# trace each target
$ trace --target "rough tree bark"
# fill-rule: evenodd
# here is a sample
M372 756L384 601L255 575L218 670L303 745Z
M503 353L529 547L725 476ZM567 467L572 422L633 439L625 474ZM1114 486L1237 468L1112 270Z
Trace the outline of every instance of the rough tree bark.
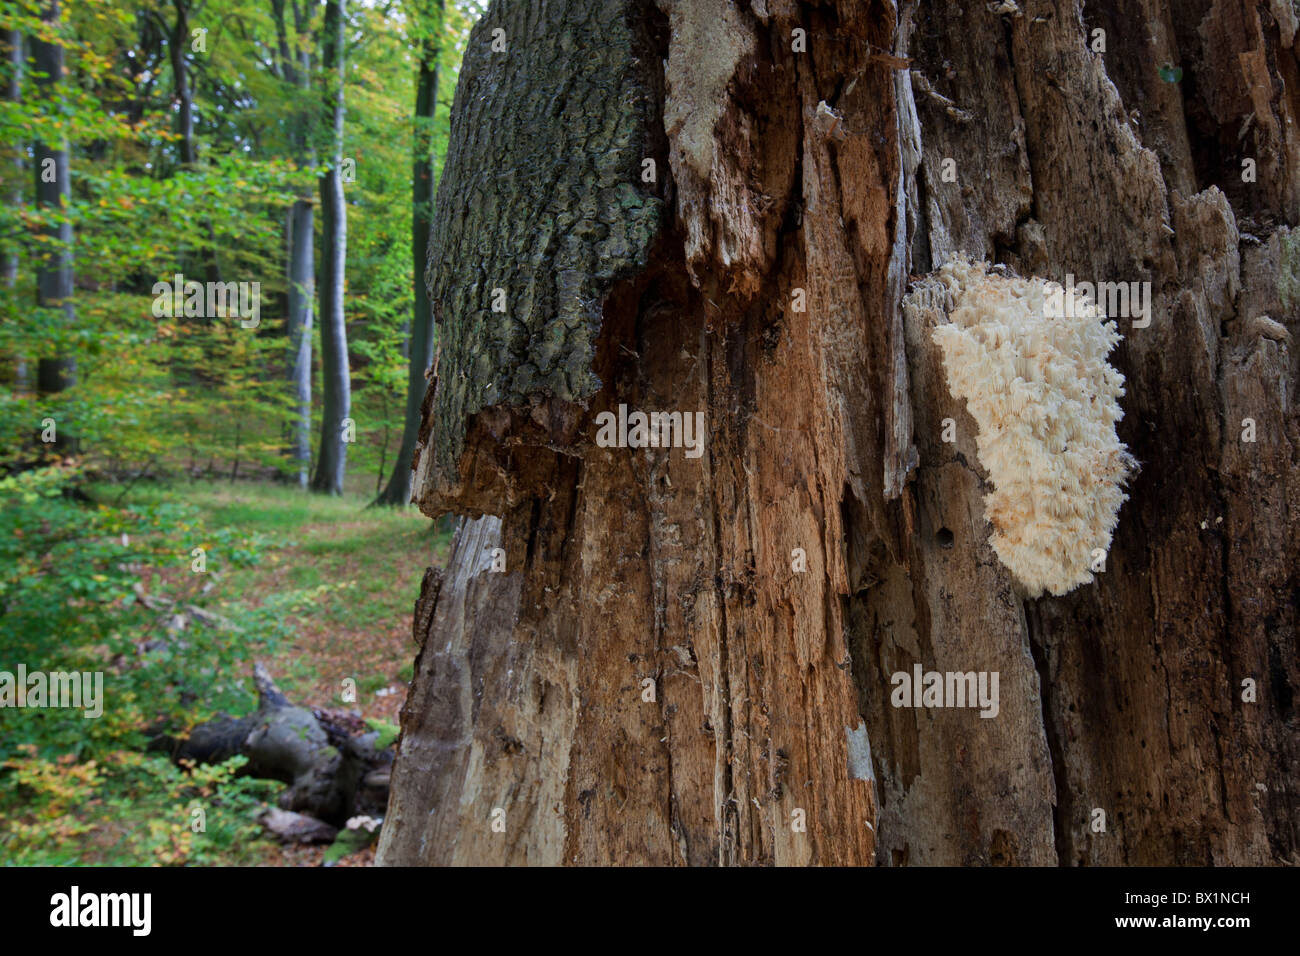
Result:
M446 571L427 573L416 613L418 656L378 859L384 863L1248 864L1297 862L1297 533L1300 517L1294 335L1300 322L1296 17L1289 3L1204 0L1022 0L1018 3L749 0L533 0L493 6L472 35L460 78L428 273L441 344L418 445L414 495L426 514L465 514ZM1151 283L1151 325L1117 319L1124 340L1110 360L1128 379L1120 436L1140 462L1103 572L1065 597L1027 598L990 547L974 421L950 392L930 328L944 319L922 278L958 251L1045 279ZM706 450L599 447L594 416L618 408L706 412ZM892 707L891 676L923 670L1000 674L1000 711Z

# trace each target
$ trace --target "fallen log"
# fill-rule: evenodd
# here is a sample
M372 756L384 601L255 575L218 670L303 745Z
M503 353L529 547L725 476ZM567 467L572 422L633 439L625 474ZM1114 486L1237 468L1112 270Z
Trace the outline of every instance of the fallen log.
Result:
M386 809L390 771L393 757L391 748L377 749L378 733L369 729L358 716L330 711L316 711L290 703L260 661L253 666L259 702L256 712L243 717L223 715L194 727L185 739L160 738L151 749L167 748L176 762L219 763L241 754L249 759L243 772L260 778L280 780L289 785L277 802L283 810L308 815L339 829L356 814L382 817Z

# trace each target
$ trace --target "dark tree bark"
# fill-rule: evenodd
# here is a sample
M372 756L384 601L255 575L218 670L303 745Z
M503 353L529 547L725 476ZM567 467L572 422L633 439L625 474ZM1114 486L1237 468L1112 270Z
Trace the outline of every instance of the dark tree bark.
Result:
M346 12L343 0L331 0L325 7L323 65L327 74L336 72L336 84L327 100L332 118L332 153L328 167L319 180L322 214L322 234L320 304L323 410L316 470L312 483L313 491L342 495L346 464L345 420L350 416L350 373L343 297L345 284L347 216L342 177L344 123L345 116L344 87L346 68L344 44Z
M168 35L168 52L173 78L175 99L177 104L176 127L180 140L178 146L181 169L193 168L198 163L198 148L194 127L194 93L187 51L192 42L190 15L192 8L192 0L173 0L175 15L174 25ZM217 252L215 230L211 220L204 218L204 229L207 241L200 253L205 280L209 282L221 282L220 267Z
M178 147L182 166L192 166L198 161L194 137L193 102L186 52L191 37L189 20L190 6L189 0L172 0L175 11L175 21L168 46L174 82L174 91L177 103L176 126L180 139Z
M679 0L534 0L493 6L472 35L461 73L428 270L440 345L416 454L414 496L425 513L466 515L445 572L427 575L415 613L419 650L378 858L381 863L926 864L1280 864L1300 861L1296 531L1300 530L1295 334L1300 326L1296 15L1286 6L1171 0L1021 0L1016 4ZM931 330L952 317L931 273L959 252L1041 279L1151 283L1150 325L1116 317L1123 340L1109 360L1127 379L1119 435L1140 463L1102 571L1064 596L1030 597L991 547L976 421L953 394ZM706 413L705 449L601 447L595 416L620 408ZM1000 675L999 711L895 706L894 676L922 670ZM507 312L492 312L495 288L506 289Z
M7 70L7 81L5 87L5 99L12 103L20 102L24 65L23 34L16 30L6 30L0 44ZM12 164L16 173L13 185L8 194L8 200L15 209L23 204L24 192L21 183L25 167L22 148L18 143L7 148L12 151ZM14 245L7 249L0 264L0 276L7 287L12 288L16 284L19 264L18 247Z
M408 376L404 422L401 444L387 484L374 503L392 506L407 506L411 498L412 465L421 419L421 411L433 356L434 322L425 275L430 249L431 216L434 188L433 124L436 116L443 17L446 0L427 0L428 13L414 25L420 32L420 58L417 75L413 138L412 199L412 239L414 290L414 304L407 342Z
M73 293L72 227L69 220L65 219L46 229L46 234L56 245L41 256L37 272L37 300L40 307L61 308L67 326L71 327L75 320ZM71 195L67 143L37 142L34 153L36 205L47 210L65 210ZM64 52L61 44L33 37L30 46L35 83L41 97L53 99L64 75ZM41 394L54 394L71 387L76 381L76 360L68 355L39 359L37 371L37 388ZM41 9L41 20L49 25L58 24L60 17L60 0L46 0ZM58 431L58 446L71 447L72 440L61 427Z
M4 35L2 49L8 72L5 94L6 99L13 104L21 101L21 89L24 66L24 42L22 33L17 30L7 30ZM12 162L15 172L14 183L8 194L8 201L15 210L24 202L24 189L22 185L25 167L24 157L25 147L20 144L12 144ZM17 284L19 261L18 246L12 245L6 251L0 264L0 278L8 289L14 289ZM26 356L17 356L15 360L15 391L20 394L29 388L28 362Z

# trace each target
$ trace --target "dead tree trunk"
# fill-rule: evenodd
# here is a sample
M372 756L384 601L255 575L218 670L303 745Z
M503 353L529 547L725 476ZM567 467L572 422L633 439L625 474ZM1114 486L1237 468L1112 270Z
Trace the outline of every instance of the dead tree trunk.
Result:
M1300 421L1293 406L1300 283L1297 22L1287 5L1137 0L1081 7L1078 0L793 3L789 0L537 0L493 6L470 38L433 228L429 281L441 343L417 452L414 496L427 514L466 514L445 572L426 575L415 627L422 639L378 858L384 863L1240 864L1297 862L1297 632ZM965 402L954 398L931 330L952 308L924 276L960 253L1052 281L1150 283L1149 317L1113 315L1123 340L1109 360L1127 380L1118 435L1141 465L1092 581L1061 596L1031 597L992 549L984 499L991 486ZM704 412L703 448L608 446L600 414ZM927 672L999 676L996 712L896 702L896 677Z

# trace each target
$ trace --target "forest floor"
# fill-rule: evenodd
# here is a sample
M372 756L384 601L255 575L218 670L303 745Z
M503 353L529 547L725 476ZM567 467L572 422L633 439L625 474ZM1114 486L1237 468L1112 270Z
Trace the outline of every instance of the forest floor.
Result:
M396 723L411 675L415 652L411 637L412 613L424 568L443 561L448 537L432 533L432 522L414 510L367 508L365 498L324 498L274 486L208 485L186 494L186 500L199 508L209 527L229 527L261 539L262 560L256 565L228 569L219 584L222 600L254 607L281 593L301 591L306 599L295 603L286 620L293 636L263 661L292 702L309 707L355 709L361 716ZM356 681L357 703L343 705L341 696L345 678Z
M208 569L204 607L226 617L244 620L261 609L277 622L278 639L250 653L250 658L263 662L291 702L306 707L350 711L367 720L397 725L417 653L411 638L411 619L424 568L445 563L451 537L449 522L438 527L415 509L368 508L371 496L326 497L275 484L200 482L136 486L127 493L128 506L182 500L207 530ZM260 831L257 837L219 845L202 861L209 865L315 866L322 863L327 847L282 845ZM120 863L116 824L96 811L81 813L88 835L75 859L78 864ZM146 588L169 593L193 587L189 566L183 564L161 570ZM334 865L363 867L373 861L373 846L343 859ZM268 784L262 800L273 802L281 786ZM355 682L355 700L344 697L348 679Z
M111 686L93 723L64 705L0 709L0 865L321 865L326 847L284 847L268 835L259 821L285 784L240 775L241 758L215 765L182 768L149 744L159 731L183 737L193 725L224 713L242 716L254 710L253 662L263 663L290 701L298 706L353 713L388 740L395 737L417 650L410 635L413 609L425 567L446 564L452 522L436 524L413 509L369 508L370 495L322 496L271 483L185 482L87 485L80 498L45 489L32 478L29 486L11 487L0 515L0 540L11 557L10 573L0 578L0 671L15 658L51 662L49 670L93 670ZM374 852L367 849L339 860L335 865L368 865Z
M361 717L397 724L412 672L416 649L411 638L412 613L424 568L445 561L450 535L436 532L431 521L413 509L366 508L368 497L328 498L274 485L200 484L185 495L211 528L231 528L262 541L260 564L229 569L219 585L223 600L255 607L284 592L306 592L310 598L294 605L285 622L292 636L263 660L290 700L302 706L356 711ZM267 841L261 861L267 865L320 865L326 847L285 846ZM373 858L373 848L339 861L342 866L368 865ZM344 679L356 681L356 703L343 703Z

